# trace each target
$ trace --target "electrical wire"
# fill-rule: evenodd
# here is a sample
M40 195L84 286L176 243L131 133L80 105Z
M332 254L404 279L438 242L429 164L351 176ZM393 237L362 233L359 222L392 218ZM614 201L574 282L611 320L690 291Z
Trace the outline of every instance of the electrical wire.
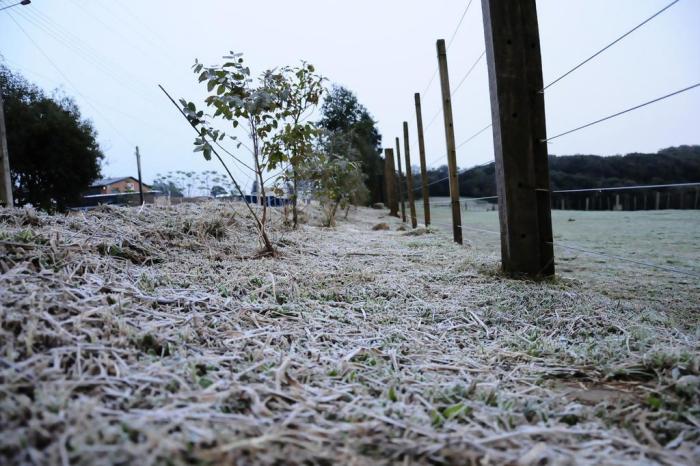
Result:
M73 89L78 95L82 97L85 101L97 114L101 116L104 120L115 132L118 135L131 146L135 146L135 144L113 125L109 119L83 94L80 91L67 76L55 63L50 57L34 40L14 17L12 13L8 12L10 18L34 46L64 79Z

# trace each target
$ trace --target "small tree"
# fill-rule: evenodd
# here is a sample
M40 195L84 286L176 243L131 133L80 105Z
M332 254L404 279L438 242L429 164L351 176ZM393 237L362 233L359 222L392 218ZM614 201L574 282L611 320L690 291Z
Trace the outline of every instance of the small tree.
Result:
M192 125L199 131L199 136L195 141L195 152L202 152L206 160L210 160L213 149L212 145L227 136L223 131L213 128L210 121L218 118L228 123L231 129L235 129L242 125L246 128L251 144L250 150L253 156L255 177L259 185L262 212L260 216L251 210L265 251L271 255L275 251L266 231L267 209L264 173L277 168L285 159L284 153L267 148L285 112L280 108L276 92L280 78L278 74L272 71L266 71L258 78L257 87L253 85L250 69L245 65L241 54L232 54L224 58L228 60L222 65L206 67L197 61L193 67L195 73L199 75L199 82L206 83L208 95L205 99L205 104L215 112L207 116L192 103L181 99L183 111ZM219 159L229 172L223 160ZM238 141L239 148L243 143ZM235 136L230 137L237 140Z
M309 159L304 171L305 178L309 179L314 195L321 205L323 216L323 226L334 227L336 216L339 209L348 209L350 205L362 202L369 194L364 182L364 175L359 164L343 157L317 152L314 157Z
M313 142L319 131L315 123L307 120L310 114L318 105L324 90L323 86L324 78L316 74L313 65L303 62L300 67L284 67L270 81L278 106L281 110L281 115L284 119L284 123L280 131L275 134L271 142L266 148L269 153L270 157L284 158L288 163L288 169L284 171L282 175L283 185L291 184L292 223L293 229L298 227L298 199L301 167L313 151ZM283 186L277 191L282 192Z

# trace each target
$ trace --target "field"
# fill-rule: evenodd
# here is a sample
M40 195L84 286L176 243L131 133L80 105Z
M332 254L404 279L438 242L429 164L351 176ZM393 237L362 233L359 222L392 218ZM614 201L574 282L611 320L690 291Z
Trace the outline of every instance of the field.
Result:
M700 210L620 211L571 211L553 210L552 215L557 273L568 279L579 280L587 286L614 299L621 299L644 306L651 306L671 314L679 325L695 328L699 322L700 298ZM499 232L498 212L488 210L483 203L480 208L472 205L471 210L462 210L464 245L496 260L500 257L500 236L491 232ZM436 198L431 209L432 221L436 228L451 235L451 209L445 205L449 199ZM690 273L685 274L626 261L624 259ZM417 204L419 222L423 222L422 201Z
M697 280L565 253L559 256L560 278L541 282L508 279L499 273L496 240L470 234L468 247L454 245L440 230L408 230L382 210L358 209L332 229L321 228L313 211L308 212L309 223L291 232L276 218L272 230L279 257L258 258L256 236L241 205L221 201L168 207L100 208L89 213L51 216L23 210L0 210L0 464L403 464L697 464L700 460L700 372ZM606 246L626 255L644 246L643 238L663 238L664 247L655 249L654 260L676 260L674 267L693 269L697 232L688 224L685 236L667 224L681 213L661 212L650 218L555 212L563 238L589 248ZM640 233L637 221L651 226L655 233L640 235L636 246L624 244L621 232ZM475 212L468 224L489 229L496 227L493 213ZM600 222L618 233L607 238ZM385 221L390 230L372 228Z

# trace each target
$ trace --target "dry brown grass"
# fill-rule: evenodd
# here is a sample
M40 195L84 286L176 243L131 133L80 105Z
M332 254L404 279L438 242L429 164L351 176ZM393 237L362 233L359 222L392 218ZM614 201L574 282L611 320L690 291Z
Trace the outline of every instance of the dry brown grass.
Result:
M305 226L295 233L273 227L279 258L256 258L255 234L240 209L225 202L164 208L126 209L108 208L68 217L0 210L0 463L15 464L504 464L692 464L700 461L700 409L698 405L698 335L674 327L664 313L611 300L570 279L539 283L504 279L492 258L455 246L440 233L409 236L395 230L398 221L375 210L359 210L334 230ZM376 222L389 222L393 231L371 231Z

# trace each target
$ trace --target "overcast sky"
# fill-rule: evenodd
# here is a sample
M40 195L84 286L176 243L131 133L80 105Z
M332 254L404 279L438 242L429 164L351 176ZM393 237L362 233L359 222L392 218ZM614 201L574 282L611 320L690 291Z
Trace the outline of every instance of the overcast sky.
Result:
M230 51L243 52L254 73L280 65L293 65L302 59L312 62L329 81L351 88L377 121L386 146L392 147L406 119L413 137L416 129L412 93L424 91L436 67L435 40L451 38L468 0L353 0L236 1L232 0L33 0L31 4L0 12L0 51L7 65L46 90L59 88L76 99L85 117L92 119L99 133L99 141L107 157L102 173L106 176L135 175L134 145L140 146L145 181L171 170L211 170L220 168L192 152L193 132L156 87L160 82L177 97L199 100L204 94L190 68L196 57L209 65ZM667 11L546 92L547 128L550 136L700 81L700 0L682 0ZM550 81L667 4L671 0L539 0L538 10L545 83ZM700 87L696 89L594 127L558 139L550 145L550 154L619 154L637 151L653 152L672 145L700 143ZM491 122L485 60L481 60L453 98L457 144ZM484 49L481 2L474 0L447 54L453 90ZM488 130L458 150L458 165L467 167L493 159L492 133ZM437 165L444 163L445 140L442 120L439 116L426 131L427 159ZM422 98L425 124L440 110L439 86L436 79ZM0 0L1 7L19 0ZM412 150L417 164L417 147Z

